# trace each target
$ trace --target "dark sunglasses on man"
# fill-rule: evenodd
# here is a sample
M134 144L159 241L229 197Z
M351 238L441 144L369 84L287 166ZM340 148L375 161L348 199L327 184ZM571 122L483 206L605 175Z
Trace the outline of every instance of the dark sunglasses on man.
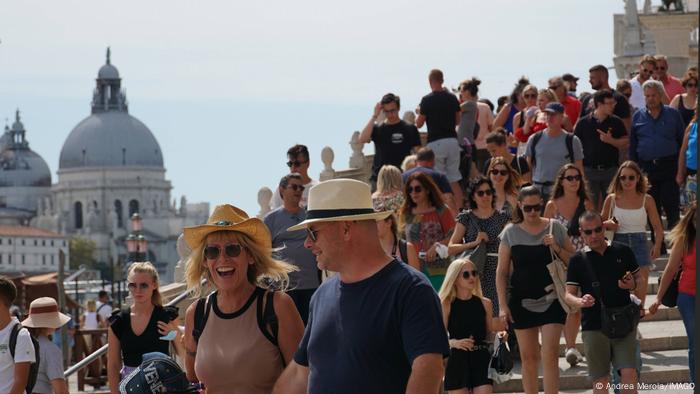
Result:
M296 184L291 184L286 187L295 191L303 191L305 190L305 186Z
M308 163L308 161L302 161L297 160L293 161L289 161L286 163L289 168L295 167L299 167L304 164Z
M604 231L602 226L599 226L593 229L582 230L581 232L585 234L586 235L592 235L593 233L594 232L598 234Z

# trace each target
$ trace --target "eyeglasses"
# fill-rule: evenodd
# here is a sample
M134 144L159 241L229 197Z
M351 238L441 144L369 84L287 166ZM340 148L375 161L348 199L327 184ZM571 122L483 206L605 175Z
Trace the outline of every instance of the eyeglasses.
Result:
M572 176L570 174L569 176L565 176L561 178L564 179L570 182L579 181L581 181L582 177L579 175Z
M582 232L586 235L590 235L594 232L599 234L599 233L603 232L603 227L601 226L599 226L595 228L591 230L592 229L582 230Z
M408 194L416 193L420 193L424 190L423 189L420 185L413 187L414 186L409 186L407 189Z
M314 242L318 241L317 240L317 235L320 230L313 230L309 227L307 227L306 230L308 238L309 238Z
M220 256L221 252L221 247L217 246L208 246L204 248L204 257L208 260L216 260ZM229 244L224 246L224 250L225 254L229 257L234 258L240 255L243 247L239 244Z
M397 109L391 109L387 110L383 110L383 112L387 114L394 113L398 113L399 110Z
M498 175L505 176L509 175L509 171L507 170L500 170L494 169L490 171L490 174L495 176Z
M636 176L634 175L624 176L626 175L622 175L618 177L620 178L619 179L624 182L625 181L634 181L636 180Z
M301 161L295 160L297 161L289 161L286 163L288 167L298 167L304 164L308 163L308 161Z
M689 88L696 88L697 86L697 84L689 84L691 83L685 85L687 86L684 87Z
M462 277L465 279L469 279L470 277L471 276L475 278L479 277L478 276L478 272L477 270L473 270L471 271L465 271L462 273Z
M533 205L524 205L522 206L522 210L527 213L537 210L537 211L541 210L542 205L540 204L537 204Z
M523 97L527 99L530 98L537 98L537 94L524 94Z
M127 286L129 290L133 291L137 289L137 288L141 290L147 290L150 285L149 283L141 282L143 283L128 282Z
M475 191L475 194L480 197L483 197L484 195L488 196L492 196L493 192L491 189L487 189L485 190L479 190Z
M305 186L296 184L289 184L287 188L291 189L295 191L303 191L305 190Z

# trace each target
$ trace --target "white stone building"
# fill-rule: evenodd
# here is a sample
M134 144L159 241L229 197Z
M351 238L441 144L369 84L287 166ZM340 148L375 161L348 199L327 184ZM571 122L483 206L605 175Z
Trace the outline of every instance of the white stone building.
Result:
M59 262L59 251L63 251L68 262L69 256L68 237L54 232L34 227L14 225L0 225L0 274L7 273L31 273L57 271Z

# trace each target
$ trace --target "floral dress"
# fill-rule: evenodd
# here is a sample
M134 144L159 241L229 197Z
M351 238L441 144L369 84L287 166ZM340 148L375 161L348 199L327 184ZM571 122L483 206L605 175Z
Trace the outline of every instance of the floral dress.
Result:
M442 241L452 233L455 225L455 220L450 209L446 207L440 207L433 211L421 214L415 214L409 213L404 216L405 230L406 240L414 245L417 252L427 252L434 243ZM420 253L421 270L427 275L435 289L438 290L442 284L449 260L439 258L432 262L428 262Z

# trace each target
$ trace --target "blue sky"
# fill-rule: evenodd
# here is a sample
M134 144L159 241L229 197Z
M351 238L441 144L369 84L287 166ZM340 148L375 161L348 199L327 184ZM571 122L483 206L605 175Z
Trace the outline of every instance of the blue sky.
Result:
M536 0L440 1L429 4L412 0L398 2L267 1L263 2L215 1L141 1L99 2L65 1L43 2L34 0L5 3L0 14L0 120L14 117L14 108L20 108L32 149L45 157L56 183L60 148L74 126L89 114L91 95L99 67L105 62L105 47L112 47L112 63L119 69L129 102L130 114L147 124L161 145L174 199L186 194L189 202L234 203L253 215L258 211L257 192L262 185L272 187L287 170L285 152L294 143L308 144L312 158L311 175L316 179L321 170L320 151L326 145L335 151L334 169L346 169L351 150L348 144L353 131L363 128L376 101L387 91L401 95L404 109L413 109L428 90L427 73L432 68L443 69L448 87L458 86L459 81L477 75L482 81L480 96L493 99L508 93L519 76L526 75L536 86L545 86L549 77L569 72L580 77L579 91L588 90L587 69L593 64L613 65L613 14L624 12L622 0ZM364 153L374 151L369 144Z

